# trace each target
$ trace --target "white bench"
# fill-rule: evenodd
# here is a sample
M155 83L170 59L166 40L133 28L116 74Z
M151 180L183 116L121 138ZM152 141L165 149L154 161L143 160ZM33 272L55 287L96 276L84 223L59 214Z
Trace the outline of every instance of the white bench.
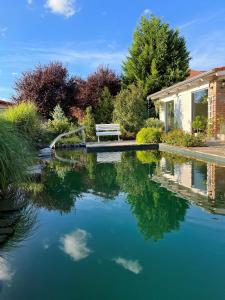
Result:
M100 136L118 136L118 140L119 142L121 133L120 129L120 125L118 124L96 124L96 135L98 138L98 142L100 142Z

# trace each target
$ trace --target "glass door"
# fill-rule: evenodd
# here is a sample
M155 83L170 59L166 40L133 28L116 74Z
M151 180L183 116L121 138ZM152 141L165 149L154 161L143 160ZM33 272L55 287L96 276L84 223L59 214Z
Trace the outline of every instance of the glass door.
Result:
M174 101L168 101L170 102L166 102L166 131L168 131L174 128Z

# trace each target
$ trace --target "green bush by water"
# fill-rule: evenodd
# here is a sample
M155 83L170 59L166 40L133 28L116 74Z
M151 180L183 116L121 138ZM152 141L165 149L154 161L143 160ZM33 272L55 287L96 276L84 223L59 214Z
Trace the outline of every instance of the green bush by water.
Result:
M137 143L143 144L148 143L159 143L161 140L161 129L155 128L142 128L137 134L136 139Z
M203 146L204 144L204 136L200 135L195 136L185 132L180 129L175 129L168 132L169 133L164 133L162 136L162 141L170 145L180 146L187 147L194 147Z

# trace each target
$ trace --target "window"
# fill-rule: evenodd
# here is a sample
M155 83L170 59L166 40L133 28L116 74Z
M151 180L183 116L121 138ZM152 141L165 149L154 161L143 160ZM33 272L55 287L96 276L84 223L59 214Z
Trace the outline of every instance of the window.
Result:
M208 95L208 89L204 89L192 93L192 104L193 109L192 112L193 116L193 120L194 120L196 116L208 117L208 101L207 103Z

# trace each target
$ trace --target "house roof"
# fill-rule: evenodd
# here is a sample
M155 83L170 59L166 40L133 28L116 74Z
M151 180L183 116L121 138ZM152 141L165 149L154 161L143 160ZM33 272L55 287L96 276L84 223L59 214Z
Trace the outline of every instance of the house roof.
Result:
M190 71L190 75L194 76L190 76L185 80L181 82L175 84L169 87L163 89L159 91L148 96L148 99L156 100L160 98L168 96L169 94L173 94L178 92L180 90L186 88L190 88L191 84L198 82L202 84L206 80L208 80L214 76L224 76L225 74L225 65L221 67L215 68L211 70L207 71Z
M12 105L13 105L13 103L7 100L1 99L0 100L0 104L3 105L7 106Z
M202 71L190 69L189 72L188 78L192 78L193 77L201 74L205 72L206 71Z

